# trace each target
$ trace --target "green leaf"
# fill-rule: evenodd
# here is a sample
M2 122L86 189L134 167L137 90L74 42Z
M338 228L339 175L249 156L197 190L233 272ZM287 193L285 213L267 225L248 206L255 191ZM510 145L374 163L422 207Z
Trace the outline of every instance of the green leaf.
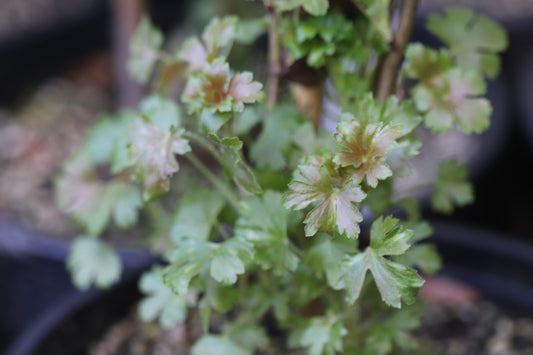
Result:
M448 8L443 15L437 14L430 16L427 25L428 30L439 38L448 45L458 64L463 68L476 71L480 73L484 74L490 78L495 78L498 74L500 70L500 60L497 53L501 52L506 49L508 42L507 36L503 27L484 16L475 13L467 9L459 8Z
M255 106L249 106L244 109L242 113L238 113L234 115L232 122L232 131L234 135L239 136L249 133L254 126L260 122L261 118L261 112L259 107Z
M129 147L131 134L134 127L134 122L138 117L138 113L124 110L120 112L117 124L117 131L113 143L110 160L111 164L111 173L116 174L131 166L132 165Z
M181 125L181 115L178 107L174 101L159 95L151 95L141 101L140 106L141 113L145 116L162 131L166 133L171 133L172 127L176 128Z
M306 236L313 236L319 231L336 231L351 238L357 237L360 231L358 223L362 221L362 216L355 204L362 201L366 195L354 180L347 180L336 176L331 161L319 156L310 156L303 164L299 166L289 186L289 190L284 197L286 207L298 210L305 208L311 204L318 203L306 216L304 223L306 224L305 231Z
M254 252L252 244L240 238L232 238L222 243L214 252L210 270L211 276L217 281L226 284L234 284L237 280L237 276L245 272L245 263L252 260Z
M314 16L318 16L325 15L329 7L329 1L327 0L300 0L303 7L308 13Z
M76 238L71 247L67 262L67 267L71 274L72 280L76 287L83 290L87 289L93 284L100 288L107 288L119 280L122 270L122 266L120 258L111 247L97 239L84 236Z
M108 185L104 191L102 197L114 202L113 213L114 222L115 222L117 226L125 228L133 226L138 221L138 210L142 207L143 203L141 192L139 190L136 186L125 184L121 182L115 182Z
M223 48L231 46L232 43L235 38L237 31L237 26L238 18L235 16L226 16L221 19L219 18L213 18L209 23L202 34L202 38L210 54L214 55Z
M392 37L389 19L389 14L390 0L356 0L355 3L365 14L368 18L373 26L385 42L391 42Z
M237 32L235 37L236 41L240 43L249 45L256 41L259 37L265 33L268 27L268 17L259 17L261 18L246 19L242 19L238 21L237 28Z
M291 147L294 141L294 133L305 121L298 113L294 105L279 105L269 114L265 116L262 126L261 136L252 144L250 154L251 158L260 168L264 168L268 167L274 170L280 170L286 167L289 161Z
M287 233L287 227L289 211L284 208L280 193L268 190L264 194L262 198L254 196L243 202L239 211L241 216L237 223L236 235L251 243L254 247L255 252L254 261L259 264L265 269L273 268L276 274L285 274L287 270L294 271L298 265L299 259L295 253L291 250Z
M220 159L226 173L233 178L234 181L244 195L250 196L262 193L262 188L258 183L254 172L242 158L241 151L243 144L238 137L226 137L222 139L213 134L209 135L210 140L209 144L215 143L217 149L221 154Z
M92 126L82 149L95 164L102 164L109 163L111 160L116 137L119 133L119 130L122 128L120 122L111 117L102 119Z
M208 334L202 336L194 345L191 350L192 355L209 355L213 354L222 355L251 355L251 353L241 348L231 340L226 337Z
M304 347L307 347L310 355L333 354L343 351L342 338L349 333L340 322L334 320L333 317L313 317L306 328L302 332L299 340L299 344Z
M348 300L351 304L359 298L367 270L370 270L375 282L384 302L392 307L401 308L403 302L407 304L413 304L419 288L423 285L424 280L412 269L388 259L384 256L399 255L405 252L410 246L408 242L414 233L398 225L398 220L390 217L385 218L379 218L372 224L370 245L364 252L351 256L346 256L342 263L343 272L336 283L335 288L346 288Z
M212 253L216 246L215 244L187 239L181 242L177 249L173 250L168 257L170 261L170 265L166 269L164 275L164 283L170 287L174 293L183 296L187 294L189 284L192 278L198 275L211 259Z
M402 255L410 246L409 241L413 235L413 231L405 229L398 224L400 220L387 216L385 219L381 218L376 219L373 223L370 231L371 239L370 246L379 256L390 255Z
M404 265L410 266L414 267L415 266L420 268L423 272L427 274L432 275L436 273L440 270L442 266L442 262L435 244L423 243L423 244L415 245L412 247L402 255L396 258L396 261Z
M212 278L206 278L205 295L203 299L207 305L211 307L218 312L225 313L231 310L233 306L239 302L241 296L239 293L239 289L231 285L225 285L220 283L216 281Z
M343 238L340 236L331 237L325 234L317 237L320 241L308 250L306 256L306 261L316 274L320 275L325 274L328 283L331 287L335 287L335 284L339 276L342 272L341 265L338 261L343 259L346 254L357 252L357 243L347 238Z
M467 167L460 164L456 161L452 159L441 162L439 166L439 174L434 191L431 197L431 204L434 209L443 213L452 213L455 205L459 207L472 203L474 199L474 194L472 186L468 181L468 171Z
M367 326L367 334L365 338L365 345L366 353L380 355L385 355L390 353L397 348L414 353L418 345L417 340L409 332L420 326L420 318L424 309L420 304L415 304L400 310L394 310L386 320L372 323Z
M425 46L420 43L413 43L408 45L406 52L406 57L405 72L408 77L423 80L429 80L431 77L440 75L452 67L452 60L449 51L443 49L436 51Z
M140 318L145 322L150 322L157 319L163 328L170 329L185 320L187 313L187 301L185 297L174 294L163 281L163 272L164 268L161 266L155 266L149 271L143 273L139 282L139 288L146 295L140 302L138 310Z
M173 241L178 244L182 240L187 237L195 240L204 241L208 240L213 226L217 221L217 216L225 205L225 199L217 190L203 189L197 189L186 195L181 199L174 221L172 225L170 234Z
M163 36L161 32L153 26L148 16L144 16L141 20L136 30L131 39L130 46L130 57L128 63L128 68L131 76L139 82L145 84L148 80L152 72L154 66L158 58L158 53L163 42Z
M230 340L238 346L248 352L251 353L258 349L265 349L269 343L269 339L264 329L257 325L249 322L242 321L232 322L225 325L223 334L229 337Z

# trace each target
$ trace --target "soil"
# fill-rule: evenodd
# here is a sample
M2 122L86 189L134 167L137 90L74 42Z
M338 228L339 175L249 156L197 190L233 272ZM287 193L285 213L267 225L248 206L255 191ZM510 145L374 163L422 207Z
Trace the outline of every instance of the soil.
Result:
M435 303L428 304L422 322L422 326L415 334L427 348L431 349L431 354L454 355L528 355L533 354L533 319L510 313L487 301L483 301L472 305L447 305Z
M79 227L66 215L57 208L54 196L54 181L65 159L82 144L88 128L103 114L111 111L113 102L110 87L109 55L101 54L89 58L75 67L70 69L62 76L50 79L42 85L18 108L0 108L0 220L14 220L26 227L51 236L66 237L79 232Z
M421 345L418 351L409 354L432 355L533 355L533 319L510 312L487 300L480 300L472 303L427 302L420 329L413 333ZM43 347L35 355L55 355L72 354L72 349L67 345L76 343L73 338L81 335L72 331L77 330L90 346L77 354L102 355L184 355L189 354L186 337L187 332L181 324L169 330L164 330L154 324L142 324L137 316L133 305L124 319L117 322L117 312L96 312L101 317L99 322L94 316L92 322L87 322L87 315L96 313L85 309L85 320L81 317L71 319L54 332ZM260 354L264 355L287 353L271 349ZM103 331L106 322L113 325ZM87 334L92 334L93 338L87 342ZM100 339L94 338L95 334L101 334Z

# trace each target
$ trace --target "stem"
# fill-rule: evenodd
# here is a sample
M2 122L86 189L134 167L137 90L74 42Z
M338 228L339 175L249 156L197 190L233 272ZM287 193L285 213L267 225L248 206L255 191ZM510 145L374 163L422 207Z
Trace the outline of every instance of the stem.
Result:
M219 152L213 146L209 141L200 135L190 131L186 131L181 135L185 138L195 142L195 143L199 145L211 154L219 163L223 165L224 163L223 159Z
M239 200L229 188L215 175L200 161L197 157L190 153L184 155L195 167L225 196L227 200L234 208L236 211L239 207Z
M147 6L146 1L144 0L133 1L129 0L112 0L112 34L113 56L113 66L115 73L115 77L118 94L118 107L136 107L138 103L144 95L145 88L134 80L132 79L127 70L127 63L129 56L129 44L131 36L134 32L140 18Z
M419 0L403 0L401 5L400 20L399 24L390 44L391 49L385 56L379 70L375 88L375 93L378 100L382 102L390 95L394 93L395 87L406 47L410 37L414 23Z
M269 30L268 39L269 43L268 52L269 76L268 81L268 88L267 107L268 111L271 111L278 101L280 85L281 61L281 51L279 39L277 32L279 25L279 19L275 9L267 4L265 4L268 11L270 19L269 24Z

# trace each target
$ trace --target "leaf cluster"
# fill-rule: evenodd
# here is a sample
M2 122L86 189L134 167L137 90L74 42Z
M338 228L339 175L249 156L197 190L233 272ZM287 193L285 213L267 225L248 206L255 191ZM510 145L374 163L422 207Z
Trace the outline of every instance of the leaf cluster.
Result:
M325 0L264 0L270 21L282 24L269 32L282 43L281 54L289 67L299 60L326 75L341 113L332 132L317 129L288 95L276 99L274 108L263 105L263 86L251 72L235 72L228 61L234 41L249 43L265 29L265 17L243 21L234 16L211 19L200 36L191 37L172 50L165 49L162 33L145 16L132 39L129 67L133 77L154 90L135 108L103 119L90 131L86 142L66 164L56 183L58 204L84 227L84 234L74 242L68 263L77 287L107 287L120 278L121 260L106 240L106 231L113 227L128 228L142 220L146 244L160 255L163 262L143 274L138 285L145 296L138 309L142 319L169 328L198 316L204 333L191 347L192 354L249 354L272 347L274 334L283 333L283 353L304 350L311 354L387 354L416 349L416 341L408 332L417 326L422 309L415 298L424 281L422 276L439 271L440 259L435 246L425 240L433 233L431 227L423 218L417 198L399 198L396 181L410 174L410 160L424 149L416 134L424 125L437 135L456 126L466 134L480 133L488 127L491 109L485 95L485 77L497 75L497 54L507 45L501 27L466 10L453 9L430 18L427 27L449 47L435 50L418 43L407 46L404 63L394 80L399 83L386 99L379 101L372 91L387 56L394 50L391 0L354 0L344 12L337 2ZM431 204L435 210L447 213L474 200L467 168L450 159L435 163L440 173L432 185ZM403 79L414 80L410 90L403 92ZM225 314L224 325L212 320L217 313ZM177 96L169 88L172 83L184 89ZM485 33L498 40L491 43Z

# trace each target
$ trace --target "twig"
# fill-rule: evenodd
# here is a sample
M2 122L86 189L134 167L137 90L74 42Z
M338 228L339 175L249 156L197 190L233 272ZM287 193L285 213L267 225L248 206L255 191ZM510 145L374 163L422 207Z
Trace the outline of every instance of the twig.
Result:
M239 200L227 185L223 182L215 175L197 158L191 153L189 153L184 155L200 173L202 173L224 196L227 200L232 206L235 210L239 210Z
M118 96L118 107L136 107L143 95L143 87L132 79L127 70L127 63L129 56L129 47L130 39L136 27L141 16L146 8L146 0L112 0L113 10L113 28L112 32L113 38L113 56L116 84Z
M267 3L264 4L269 13L270 20L269 23L269 29L268 42L269 40L268 55L269 72L268 85L267 110L271 111L278 101L280 86L281 60L281 49L279 39L277 32L279 25L279 20L277 12Z
M379 70L375 88L375 94L379 101L383 101L394 92L397 79L406 47L410 37L414 23L418 6L418 0L403 0L400 15L400 21L397 29L390 44L391 49L385 56Z

